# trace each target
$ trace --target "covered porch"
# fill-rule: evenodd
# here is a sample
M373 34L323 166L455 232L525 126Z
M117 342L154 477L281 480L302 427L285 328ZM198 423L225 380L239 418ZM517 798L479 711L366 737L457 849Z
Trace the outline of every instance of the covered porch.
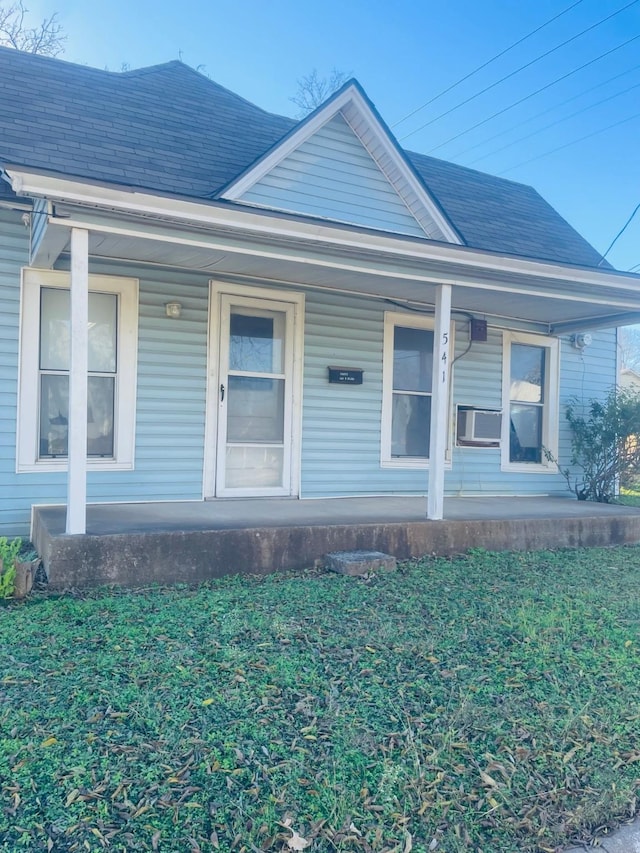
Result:
M640 543L640 508L580 502L570 497L445 497L443 520L425 520L425 496L390 496L315 500L295 500L283 498L90 505L87 509L87 532L83 535L65 534L66 506L33 507L32 539L42 557L51 585L58 588L111 584L139 586L155 583L196 583L232 573L261 573L314 566L329 552L345 550L379 550L401 559L461 554L474 547L490 550L538 550L568 547L595 547Z
M453 318L487 318L498 329L555 338L631 322L640 316L637 277L597 268L579 268L285 214L238 207L222 202L172 198L12 169L14 190L36 199L38 230L33 226L30 265L36 271L69 269L70 323L68 453L50 464L66 474L66 507L34 510L34 539L56 584L196 580L230 571L262 571L306 565L330 550L356 547L379 548L406 557L429 553L456 553L475 546L494 548L605 544L616 541L615 521L622 514L632 528L636 514L577 508L567 499L563 527L554 505L541 504L535 515L513 516L516 505L512 498L445 501L445 472L451 470L452 366L456 359L451 332ZM428 460L405 490L428 492L427 500L395 497L394 465L384 468L384 488L392 497L311 501L279 500L263 493L260 500L224 500L229 490L219 485L224 446L224 409L229 400L219 315L226 304L212 299L218 282L273 297L276 291L287 307L313 297L368 299L372 305L431 315L433 323L433 345ZM209 318L198 365L203 377L197 401L204 419L202 498L217 498L208 502L92 505L86 482L102 462L87 459L88 303L90 271L104 266L132 276L139 267L211 277L209 304L200 310L199 321ZM141 473L136 401L117 410L130 412L130 451L114 459L104 493L92 500L121 500L135 494L127 484L132 480L140 501L156 494L157 469ZM291 463L280 494L304 496L299 469L302 424L303 322L299 309L291 364L281 374L291 381L291 440L284 440ZM137 338L132 333L131 382L119 382L133 399L136 383L135 362ZM148 373L164 371L163 352L150 346ZM181 285L176 283L169 302L155 299L163 312L181 303ZM42 470L35 440L26 442L34 460L26 473ZM198 558L168 546L187 537ZM324 370L334 362L327 344L319 357ZM382 324L377 331L376 370L382 360ZM557 421L556 393L549 397L549 421ZM128 560L110 561L111 542L116 551L130 554ZM165 396L175 389L154 387L146 392ZM517 495L519 471L507 471ZM331 330L332 316L323 316L321 331ZM479 473L474 490L490 490ZM339 481L343 472L338 464L328 475ZM554 536L538 538L540 529L554 528ZM379 459L376 432L376 470L389 461ZM537 480L535 493L545 493L545 482ZM178 352L192 328L185 325ZM635 534L625 532L621 541L636 541ZM383 391L381 384L375 388L377 407ZM123 565L136 566L133 580ZM139 484L128 471L148 480ZM558 476L550 464L543 473ZM466 491L466 482L450 489ZM368 494L380 494L374 483ZM157 294L146 293L149 305Z

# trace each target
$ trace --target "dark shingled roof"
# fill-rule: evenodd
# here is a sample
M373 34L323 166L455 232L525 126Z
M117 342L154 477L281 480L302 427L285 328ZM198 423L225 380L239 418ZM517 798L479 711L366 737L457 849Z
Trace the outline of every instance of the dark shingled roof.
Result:
M0 162L170 194L211 198L289 132L296 122L286 117L268 113L177 61L119 74L0 47ZM596 266L602 257L531 188L424 155L408 153L408 159L468 247L580 266Z

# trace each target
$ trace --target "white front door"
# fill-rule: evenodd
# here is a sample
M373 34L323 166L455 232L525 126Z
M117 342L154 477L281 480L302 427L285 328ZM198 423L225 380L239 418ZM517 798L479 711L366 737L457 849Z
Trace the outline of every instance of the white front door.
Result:
M299 419L297 328L300 300L297 294L294 301L256 296L254 289L234 288L232 292L221 291L214 294L213 312L217 312L217 330L218 356L212 397L217 397L217 428L215 462L215 495L220 497L241 496L278 496L298 494L297 458Z

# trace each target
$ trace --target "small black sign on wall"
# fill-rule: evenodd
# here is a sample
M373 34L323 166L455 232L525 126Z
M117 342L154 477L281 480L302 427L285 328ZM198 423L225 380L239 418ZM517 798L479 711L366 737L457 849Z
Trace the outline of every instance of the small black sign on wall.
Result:
M359 368L332 366L328 366L328 373L329 383L347 384L354 385L359 385L363 384L363 369Z

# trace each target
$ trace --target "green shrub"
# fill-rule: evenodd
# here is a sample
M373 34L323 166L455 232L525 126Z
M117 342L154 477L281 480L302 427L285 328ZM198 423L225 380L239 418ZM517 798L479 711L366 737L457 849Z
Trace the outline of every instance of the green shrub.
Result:
M22 547L22 540L18 538L9 541L6 537L0 537L0 599L6 599L11 597L14 593L16 569L15 564Z
M566 479L570 490L574 492L579 500L609 502L615 497L619 486L625 486L636 478L640 472L640 395L624 389L613 388L603 400L590 399L585 405L574 399L567 406L565 415L572 432L570 467L560 471ZM547 458L557 461L547 451Z

